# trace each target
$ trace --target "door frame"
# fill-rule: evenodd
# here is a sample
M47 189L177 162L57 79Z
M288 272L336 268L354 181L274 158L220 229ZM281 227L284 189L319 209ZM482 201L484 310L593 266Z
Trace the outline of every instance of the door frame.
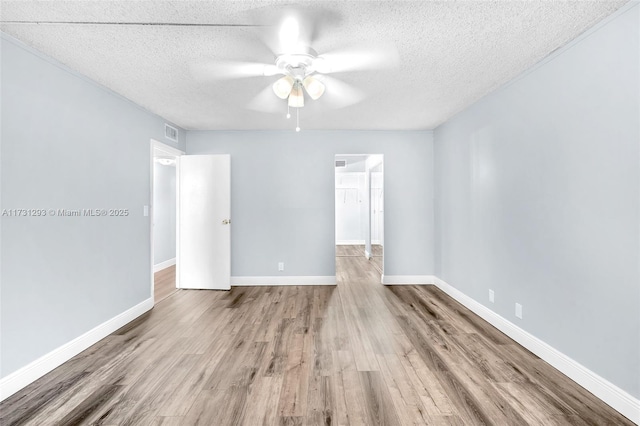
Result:
M334 177L333 184L335 192L335 161L336 157L366 157L365 162L365 178L367 209L367 214L368 219L367 228L367 232L365 238L365 251L363 254L368 260L373 256L367 249L367 241L371 250L371 170L378 164L382 164L382 190L384 195L385 182L384 163L384 154L370 153L351 153L347 154L341 153L334 153L333 158L333 173ZM385 217L383 214L382 235L381 239L383 247L382 264L383 276L384 270L384 261L385 257L384 250L384 232L385 228L384 223ZM334 253L337 241L336 236L336 227L335 216L336 212L335 195L333 208L334 216ZM372 165L371 164L372 159L380 160ZM385 198L383 194L383 208L384 210Z
M150 289L152 302L155 306L155 297L154 292L155 288L154 283L154 217L155 212L154 205L154 158L157 151L164 153L168 156L178 157L186 154L186 152L152 138L150 140L150 180L149 209L148 207L149 215L150 251ZM178 191L178 187L176 183L176 207L177 209ZM178 223L178 217L176 214L176 233L177 235Z

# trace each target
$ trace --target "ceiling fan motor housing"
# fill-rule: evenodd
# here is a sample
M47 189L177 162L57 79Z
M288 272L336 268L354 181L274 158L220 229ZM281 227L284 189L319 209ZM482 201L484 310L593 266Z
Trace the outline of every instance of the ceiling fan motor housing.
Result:
M285 75L289 75L298 81L302 81L307 76L313 74L316 70L313 63L317 60L317 54L312 48L307 48L304 52L296 53L288 53L279 55L276 59L275 65L281 73Z

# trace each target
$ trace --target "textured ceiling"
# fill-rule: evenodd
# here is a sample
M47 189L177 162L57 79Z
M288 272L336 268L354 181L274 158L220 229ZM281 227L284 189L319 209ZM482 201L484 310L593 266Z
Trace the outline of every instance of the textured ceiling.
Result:
M627 1L348 1L333 2L227 1L1 1L1 30L61 62L149 110L187 129L291 129L293 123L285 118L286 103L273 96L272 102L277 114L248 109L253 98L279 77L255 77L227 80L208 78L205 70L217 62L230 60L273 63L274 55L261 40L266 32L278 32L278 20L285 5L332 17L320 30L312 46L319 54L350 46L395 46L399 59L396 69L339 73L334 76L360 90L366 95L360 103L341 108L330 108L328 102L309 100L300 113L301 128L306 129L432 129L483 96L511 79L622 6ZM3 21L159 22L225 24L205 27L189 26L28 24L7 23ZM261 24L267 27L231 26L227 24Z

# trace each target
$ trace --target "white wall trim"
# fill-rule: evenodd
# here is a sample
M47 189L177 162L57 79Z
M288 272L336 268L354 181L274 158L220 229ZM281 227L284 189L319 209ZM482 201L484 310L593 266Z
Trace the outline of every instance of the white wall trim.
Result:
M153 267L153 271L154 273L167 268L176 264L176 258L173 258L160 263L154 265Z
M332 276L231 276L231 286L294 286L317 285L336 285L336 275Z
M435 284L436 277L432 275L387 275L383 274L381 278L381 283L385 285L422 285Z
M163 152L163 154L170 156L178 156L185 155L186 152L178 148L176 148L164 142L159 141L155 139L151 138L151 143L153 148ZM153 150L152 155L153 157Z
M336 240L336 245L363 245L365 244L365 240Z
M532 335L442 280L435 276L435 285L456 300L517 342L532 352L583 387L626 417L640 425L640 400L615 385L582 365L538 338Z
M75 356L97 342L143 314L153 308L153 299L149 298L105 322L99 325L80 336L46 354L0 380L0 401L4 400Z
M370 260L372 256L370 252L366 250L365 250L364 254L365 254L366 259Z

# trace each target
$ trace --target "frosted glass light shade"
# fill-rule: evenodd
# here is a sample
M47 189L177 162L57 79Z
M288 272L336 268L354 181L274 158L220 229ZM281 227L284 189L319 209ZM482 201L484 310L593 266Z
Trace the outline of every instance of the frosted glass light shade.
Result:
M292 89L288 99L288 103L289 107L295 107L297 108L304 107L304 96L303 91L301 85L297 82Z
M304 79L303 84L307 92L312 99L316 100L321 97L325 90L325 85L317 79L311 76L308 76Z
M273 85L274 92L278 97L282 99L286 99L292 91L293 86L294 82L293 78L289 76L284 76L276 81Z

